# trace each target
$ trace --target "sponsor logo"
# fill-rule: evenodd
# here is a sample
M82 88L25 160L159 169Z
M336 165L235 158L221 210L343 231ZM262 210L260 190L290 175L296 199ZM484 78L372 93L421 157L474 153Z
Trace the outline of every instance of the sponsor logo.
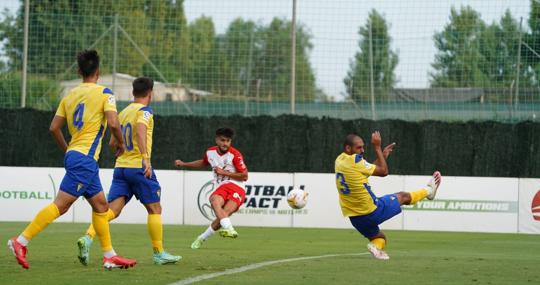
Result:
M307 214L307 209L298 210L294 210L289 207L286 200L287 198L287 194L295 187L291 185L245 185L246 194L246 198L244 202L243 207L238 210L237 214L270 214L289 215L293 213L298 214ZM200 212L205 218L211 221L216 217L209 201L211 195L215 189L215 183L211 180L204 184L199 191L197 198L198 207ZM234 192L233 197L240 200L240 195ZM298 188L305 191L305 185L299 185Z
M108 99L108 103L111 105L115 105L115 101L116 103L114 95L109 95Z
M482 201L460 200L433 200L435 201L423 200L414 205L404 205L401 207L405 210L437 211L473 212L487 212L510 213L517 213L518 206L516 202L492 201Z
M211 221L213 221L216 217L214 212L209 201L210 196L214 190L215 185L214 184L212 180L203 185L200 190L197 198L198 206L199 209L202 215L207 219Z
M535 195L532 200L531 206L532 216L533 214L533 219L537 221L540 221L540 189Z
M28 190L4 190L0 189L0 200L28 200L32 199L37 200L52 200L56 195L56 187L53 179L50 173L48 176L51 182L51 190L34 190L36 189Z
M143 113L143 117L147 122L151 117L152 116L150 112L146 111L144 111Z

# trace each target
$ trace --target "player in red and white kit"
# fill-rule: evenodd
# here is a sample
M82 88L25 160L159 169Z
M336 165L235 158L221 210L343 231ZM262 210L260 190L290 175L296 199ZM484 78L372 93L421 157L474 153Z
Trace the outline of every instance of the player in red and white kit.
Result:
M229 128L221 128L216 131L216 145L206 150L202 159L190 162L184 162L181 160L175 160L176 167L184 167L192 169L197 169L211 166L214 173L214 182L216 186L216 190L210 195L210 202L215 214L217 218L213 221L206 231L199 236L191 245L191 249L198 249L206 239L212 236L215 232L219 230L219 234L223 237L237 238L238 234L233 227L229 218L232 214L238 210L245 200L245 189L244 182L248 177L248 171L241 153L231 146L234 131Z

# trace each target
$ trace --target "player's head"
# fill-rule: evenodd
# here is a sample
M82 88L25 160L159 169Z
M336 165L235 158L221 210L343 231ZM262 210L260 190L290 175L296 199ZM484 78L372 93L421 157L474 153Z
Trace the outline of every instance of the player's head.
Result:
M224 127L225 128L220 128L216 130L216 136L215 138L216 144L218 148L221 153L226 153L230 147L231 145L234 134L234 130L230 128Z
M145 77L139 77L134 80L132 84L133 88L133 89L132 93L135 98L147 98L151 100L153 94L153 90L154 82L151 78Z
M343 144L343 151L349 155L354 154L358 154L362 155L364 152L364 143L363 139L359 136L355 134L350 134L346 136L346 137Z
M96 50L83 50L82 52L78 53L77 57L78 69L79 74L84 78L87 78L95 76L99 76L99 63L100 59L98 54Z

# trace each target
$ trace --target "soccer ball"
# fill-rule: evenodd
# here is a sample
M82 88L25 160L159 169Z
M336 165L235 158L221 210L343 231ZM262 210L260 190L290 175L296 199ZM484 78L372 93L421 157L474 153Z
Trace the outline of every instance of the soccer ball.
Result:
M306 206L307 202L308 193L300 189L294 189L288 193L287 197L287 201L290 207L294 209L300 209Z

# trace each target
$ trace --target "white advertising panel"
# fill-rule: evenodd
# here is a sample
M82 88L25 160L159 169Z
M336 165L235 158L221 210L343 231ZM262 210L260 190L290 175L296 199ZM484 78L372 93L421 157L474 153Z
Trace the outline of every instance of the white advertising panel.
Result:
M292 212L286 201L286 196L288 192L293 186L293 175L285 173L249 173L249 179L246 183L246 199L244 203L238 211L230 218L234 226L248 226L289 227L292 221ZM215 186L212 182L213 177L211 172L197 172L185 171L184 187L185 191L184 220L186 224L208 224L215 219L215 215L210 206L209 197L215 189Z
M31 221L40 210L47 205L53 202L65 172L64 168L42 168L20 167L0 167L0 206L1 212L0 219L3 221ZM73 222L73 210L70 210L57 220L64 222Z
M520 179L519 190L519 233L540 233L540 179Z
M498 232L513 233L517 232L518 204L518 178L468 177L443 177L442 185L439 189L436 199L432 201L428 200L419 201L416 205L405 208L404 215L404 230L473 231L482 232ZM424 187L429 180L430 176L405 176L405 190L410 191Z

